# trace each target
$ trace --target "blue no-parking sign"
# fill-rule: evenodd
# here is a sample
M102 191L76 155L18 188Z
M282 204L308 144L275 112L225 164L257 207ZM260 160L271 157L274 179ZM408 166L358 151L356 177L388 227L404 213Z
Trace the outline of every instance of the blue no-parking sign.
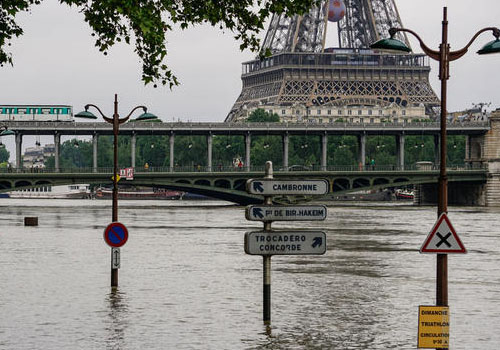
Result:
M124 245L128 239L128 231L126 227L122 223L118 222L113 222L108 225L104 231L104 239L107 244L112 247L116 248L120 247Z

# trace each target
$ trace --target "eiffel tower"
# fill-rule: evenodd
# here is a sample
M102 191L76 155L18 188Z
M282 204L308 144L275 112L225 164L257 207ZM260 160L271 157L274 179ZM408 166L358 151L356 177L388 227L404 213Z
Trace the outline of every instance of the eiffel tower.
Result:
M396 116L405 121L413 108L419 117L432 116L439 105L439 101L429 82L429 59L423 54L392 54L369 49L370 44L387 36L390 27L403 27L394 0L345 0L337 1L332 0L323 2L305 14L288 17L283 14L274 14L260 52L271 52L270 56L243 63L242 91L226 118L226 122L243 121L254 109L261 108L278 114L282 121L299 121L332 122L331 114L337 116L351 114L350 108L357 108L356 115L367 114L371 115L374 108L381 116L384 109L384 118L376 121L397 121ZM345 5L345 15L337 23L337 28L339 48L326 48L325 43L330 2ZM410 46L407 37L399 32L398 39Z

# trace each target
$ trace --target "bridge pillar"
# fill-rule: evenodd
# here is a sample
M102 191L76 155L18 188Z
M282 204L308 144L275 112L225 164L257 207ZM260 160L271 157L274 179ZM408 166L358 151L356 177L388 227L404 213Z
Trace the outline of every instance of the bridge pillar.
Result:
M466 135L465 138L465 164L470 165L471 157L470 149L471 137L470 135Z
M172 172L174 171L174 149L175 139L175 135L172 131L171 134L169 136L169 157L170 165L169 169L171 173Z
M404 158L405 150L405 135L403 134L398 134L400 135L396 135L396 139L397 159L397 166L398 166L400 170L404 170L405 162L405 156Z
M249 133L245 134L245 165L246 171L250 171L250 166L251 166L250 162L251 150L251 134L248 132Z
M289 135L290 134L286 133L282 135L283 151L283 167L286 172L288 170L289 158Z
M440 159L440 136L441 135L438 134L434 135L434 165L435 169L439 169Z
M15 135L16 151L16 168L19 172L22 166L22 134L19 132L18 131Z
M359 159L359 163L360 163L362 168L364 168L365 164L366 154L366 134L361 134L359 136L358 134L358 139Z
M322 171L326 171L327 169L327 155L328 139L328 135L325 131L325 133L321 135L321 169Z
M212 152L213 140L213 136L210 132L207 136L207 169L210 173L212 170Z
M55 172L59 172L60 170L60 138L61 136L57 131L54 135L55 154L54 156L55 160L55 165L54 163L55 168Z
M97 165L98 153L98 134L96 133L94 133L92 137L93 153L93 172L96 173L97 171L98 163Z
M131 134L131 167L134 168L135 168L136 164L136 142L137 136L135 132Z

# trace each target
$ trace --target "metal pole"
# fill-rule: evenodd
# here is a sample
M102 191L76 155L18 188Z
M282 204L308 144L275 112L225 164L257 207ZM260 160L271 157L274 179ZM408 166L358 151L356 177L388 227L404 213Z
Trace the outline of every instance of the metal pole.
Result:
M114 149L113 166L113 181L112 204L112 222L118 222L118 181L117 177L118 171L118 142L119 122L118 107L117 94L115 94L114 108L113 121L113 134L114 138L113 145ZM118 287L118 269L114 269L111 265L111 287ZM113 259L112 255L110 259ZM112 248L111 251L112 254Z
M443 213L447 213L447 195L446 150L447 144L446 140L447 104L447 82L449 75L449 45L447 41L448 33L447 8L445 6L443 9L442 34L442 42L440 46L440 70L439 77L441 81L441 105L440 128L440 167L438 199L438 209L437 211L438 217ZM437 254L436 267L436 306L448 306L448 273L447 254Z
M265 325L270 325L271 321L271 255L263 255L263 320ZM273 177L273 170L271 161L267 161L266 164L265 174L265 178L272 179ZM272 205L272 196L265 196L264 201L264 205ZM264 231L271 231L271 221L267 222L264 222Z

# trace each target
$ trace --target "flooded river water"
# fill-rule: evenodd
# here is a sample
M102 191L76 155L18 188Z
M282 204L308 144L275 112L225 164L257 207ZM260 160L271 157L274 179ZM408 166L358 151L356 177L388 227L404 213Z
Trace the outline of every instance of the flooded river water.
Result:
M436 220L436 208L394 204L328 204L328 219L323 222L274 223L273 228L325 230L327 237L327 254L320 256L276 256L272 258L272 327L269 335L262 322L262 257L244 254L244 232L262 229L262 224L244 220L244 208L217 201L119 201L119 219L129 228L130 238L121 251L118 291L112 292L110 286L110 249L103 241L103 228L111 221L110 201L0 199L0 349L375 349L416 349L418 305L435 304L435 254L423 255L417 252ZM467 255L449 255L449 299L451 318L451 349L500 349L500 210L495 208L450 208L449 217L468 251ZM24 216L38 216L39 227L23 227Z

